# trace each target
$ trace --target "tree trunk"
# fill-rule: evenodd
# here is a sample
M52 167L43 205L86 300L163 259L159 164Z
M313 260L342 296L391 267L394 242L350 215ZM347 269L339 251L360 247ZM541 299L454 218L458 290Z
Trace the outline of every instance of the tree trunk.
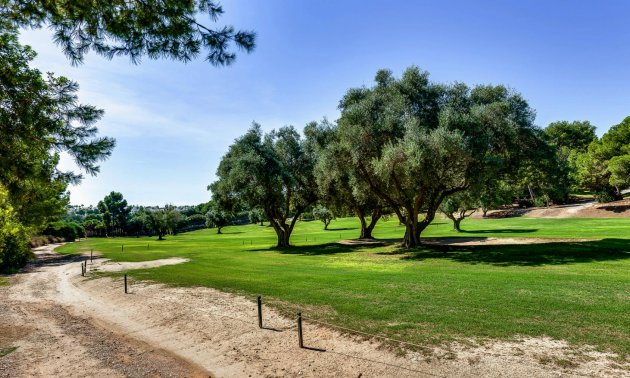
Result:
M453 226L455 231L460 232L461 232L461 228L460 226L462 219L463 218L454 218L453 221Z
M329 220L328 220L324 221L325 226L324 229L324 230L328 230L328 227L331 221Z
M486 218L487 216L488 208L482 208L483 217Z
M365 215L362 209L358 208L355 208L355 212L361 223L361 228L360 239L373 239L372 232L381 216L382 216L380 207L377 207L372 211L370 224L368 225L365 219Z
M286 248L290 246L289 243L290 235L289 226L285 224L283 225L279 224L275 219L270 219L270 223L276 233L277 237L277 248Z
M158 240L163 240L163 236L162 232L158 232Z
M290 236L290 234L286 232L283 228L279 227L275 228L277 236L277 247L280 248L286 248L290 246L289 242Z
M528 184L527 188L528 188L529 193L533 204L535 207L535 197L533 191L531 187L532 186Z
M404 225L406 226L405 235L403 241L403 246L406 248L414 248L420 245L420 241L417 222L408 222Z
M217 227L217 234L222 234L221 229L223 227Z
M407 216L405 217L404 221L406 229L403 241L403 246L406 248L414 248L420 245L420 232L418 220L418 212L414 209L406 209Z

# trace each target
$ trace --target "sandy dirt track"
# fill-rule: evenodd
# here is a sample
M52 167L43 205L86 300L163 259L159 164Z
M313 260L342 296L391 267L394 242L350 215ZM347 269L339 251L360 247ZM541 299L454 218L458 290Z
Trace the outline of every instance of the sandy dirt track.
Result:
M40 258L23 273L10 277L10 286L0 287L0 347L17 346L18 350L0 359L0 377L55 376L63 377L112 376L151 377L158 376L189 377L214 376L222 377L329 376L356 377L489 377L630 376L630 366L614 360L612 356L588 348L572 349L563 342L544 338L482 343L455 343L437 348L427 348L422 352L395 353L375 339L365 340L305 320L304 331L306 349L298 349L295 320L280 316L269 308L264 309L265 329L258 329L255 303L250 299L207 288L169 288L162 285L131 281L130 293L125 296L120 279L81 277L80 259L56 255L49 245L36 251ZM95 259L89 270L106 270L114 264ZM116 263L125 270L134 266Z

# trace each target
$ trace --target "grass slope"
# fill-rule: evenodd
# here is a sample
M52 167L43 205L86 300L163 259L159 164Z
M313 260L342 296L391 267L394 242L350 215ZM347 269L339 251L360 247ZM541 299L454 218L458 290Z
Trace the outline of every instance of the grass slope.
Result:
M335 220L327 232L321 222L300 222L292 237L293 249L281 252L270 247L276 242L273 229L256 225L226 227L222 236L209 229L178 235L159 242L152 238L132 238L92 239L63 246L59 252L75 253L94 249L115 260L138 261L177 256L191 258L190 263L132 272L133 277L176 285L207 286L248 295L263 295L266 302L286 311L304 310L305 315L367 332L384 334L416 343L434 343L465 338L509 338L517 335L548 336L578 344L587 343L628 356L630 349L630 219L544 219L518 218L491 220L471 219L462 223L467 232L459 234L452 232L450 223L440 221L430 227L425 236L597 238L602 240L583 242L456 248L425 247L412 251L401 250L395 245L364 247L352 247L336 244L335 240L354 238L358 235L358 221L350 219ZM394 220L378 224L375 237L385 239L400 238L405 230Z

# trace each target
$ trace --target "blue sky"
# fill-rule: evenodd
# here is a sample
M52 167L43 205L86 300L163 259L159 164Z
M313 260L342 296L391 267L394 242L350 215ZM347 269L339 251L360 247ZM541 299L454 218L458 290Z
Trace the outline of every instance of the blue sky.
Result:
M111 158L101 165L101 173L96 177L86 177L81 185L70 188L72 204L94 204L112 190L121 191L131 204L197 204L210 199L206 186L211 182L221 157L234 139L245 132L255 120L268 130L291 124L300 129L310 120L338 119L337 102L348 88L371 84L375 71L387 67L399 75L407 66L416 65L430 72L433 80L441 82L461 81L470 84L505 84L521 92L537 112L537 125L544 126L555 120L590 120L601 134L630 114L630 1L336 1L240 0L223 2L225 14L218 22L258 32L257 49L251 54L240 54L235 65L216 69L201 59L191 63L146 60L134 67L126 57L109 61L91 53L80 67L73 67L53 43L48 30L23 31L21 39L40 53L34 64L41 70L67 76L80 84L80 100L105 109L106 115L99 124L102 135L116 137L118 145ZM61 168L73 169L73 163L64 157Z

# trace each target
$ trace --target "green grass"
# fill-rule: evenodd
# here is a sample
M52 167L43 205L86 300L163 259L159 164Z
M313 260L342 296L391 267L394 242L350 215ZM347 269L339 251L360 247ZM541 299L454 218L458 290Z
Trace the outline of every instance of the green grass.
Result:
M6 348L0 349L0 358L5 356L11 353L17 349L17 347L10 347Z
M0 286L8 286L9 284L9 282L7 278L5 277L0 276Z
M250 296L263 295L265 301L284 311L303 310L305 315L366 332L383 334L415 343L430 344L466 338L491 338L508 339L518 335L547 336L579 344L589 344L627 356L630 350L630 219L553 219L512 218L508 219L470 219L463 222L466 232L457 235L446 221L440 220L431 225L424 236L584 238L596 238L601 240L581 242L458 248L425 247L411 251L401 250L396 244L368 247L351 247L335 244L336 240L358 237L358 222L354 219L335 220L326 232L321 222L300 222L291 239L295 247L283 252L274 249L275 235L271 228L255 225L226 227L223 235L217 235L214 230L203 230L166 238L161 243L152 238L94 238L60 247L59 252L74 253L94 249L115 260L138 261L177 256L191 258L191 263L130 272L134 278L153 280L173 285L206 286ZM404 230L394 219L380 224L375 231L376 238L393 240L402 236Z

